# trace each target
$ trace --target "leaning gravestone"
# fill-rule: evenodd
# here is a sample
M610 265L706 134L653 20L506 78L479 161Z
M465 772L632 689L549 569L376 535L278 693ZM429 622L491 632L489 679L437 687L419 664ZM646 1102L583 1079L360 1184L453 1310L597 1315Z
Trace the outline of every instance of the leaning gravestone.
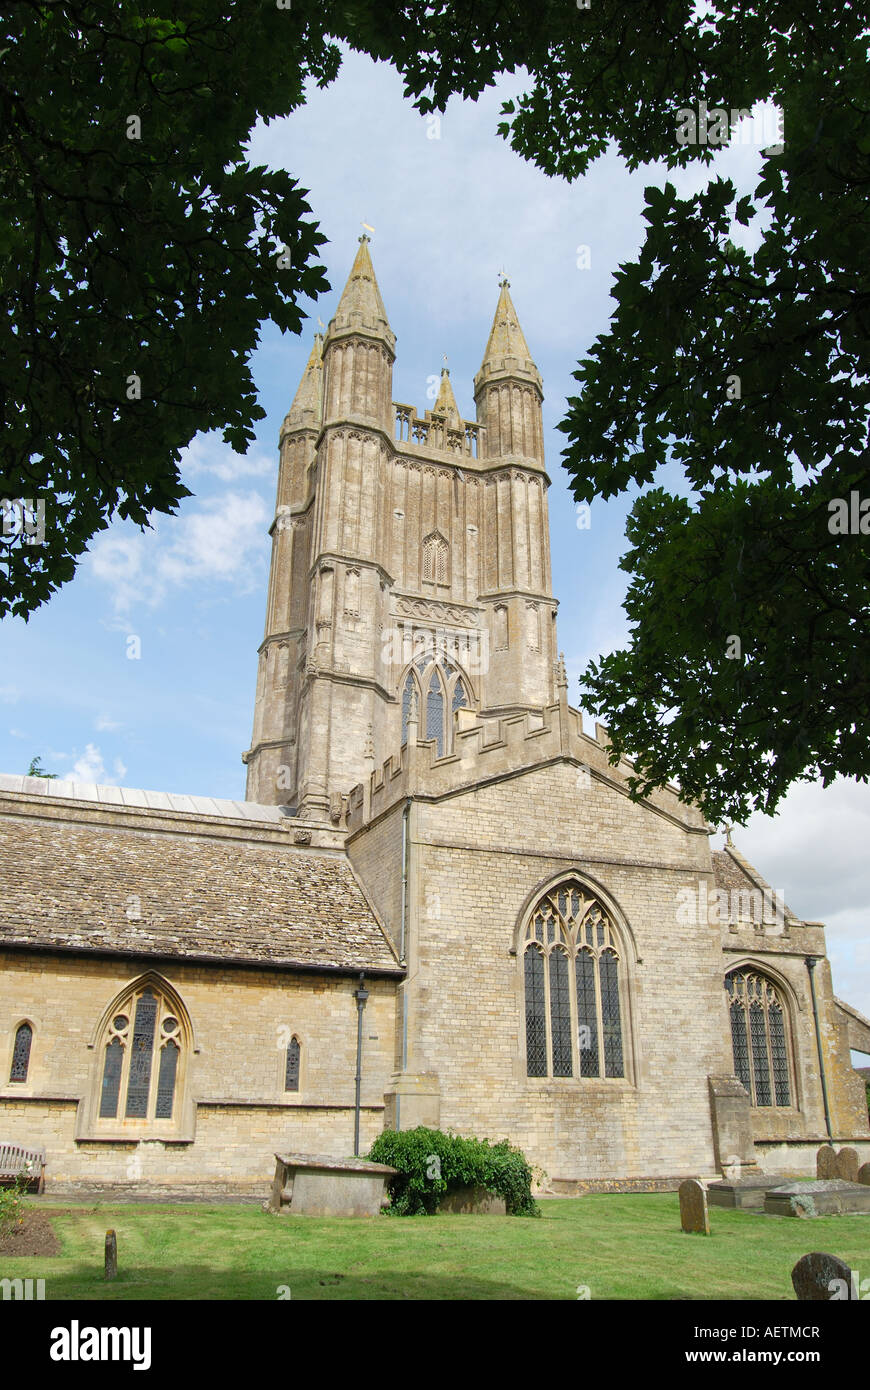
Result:
M837 1153L837 1171L836 1176L843 1180L850 1182L857 1182L858 1178L859 1159L856 1149L849 1147L844 1147Z
M684 1232L710 1234L708 1209L706 1189L702 1183L694 1179L687 1179L680 1184L678 1191L682 1231Z
M837 1169L837 1159L835 1149L829 1144L824 1144L817 1150L816 1166L817 1170L816 1177L820 1180L835 1178L840 1176Z
M795 1265L791 1273L792 1282L798 1301L813 1301L850 1300L855 1296L851 1268L836 1256L821 1252L812 1252L802 1257Z
M859 1184L870 1186L870 1162L866 1162L858 1170L857 1180Z

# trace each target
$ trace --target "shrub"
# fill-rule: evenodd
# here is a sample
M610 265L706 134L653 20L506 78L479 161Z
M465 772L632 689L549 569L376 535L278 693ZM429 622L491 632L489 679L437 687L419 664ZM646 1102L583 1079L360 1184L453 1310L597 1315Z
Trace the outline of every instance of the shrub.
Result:
M478 1186L505 1198L507 1214L537 1216L541 1211L531 1195L532 1170L523 1153L505 1140L497 1143L454 1135L423 1127L408 1131L384 1131L375 1142L369 1154L370 1160L395 1167L400 1172L390 1182L391 1212L400 1215L434 1214L446 1193L461 1187Z
M0 1239L12 1233L16 1226L22 1224L24 1217L24 1207L23 1196L27 1181L27 1175L19 1175L16 1179L14 1185L9 1188L0 1188Z

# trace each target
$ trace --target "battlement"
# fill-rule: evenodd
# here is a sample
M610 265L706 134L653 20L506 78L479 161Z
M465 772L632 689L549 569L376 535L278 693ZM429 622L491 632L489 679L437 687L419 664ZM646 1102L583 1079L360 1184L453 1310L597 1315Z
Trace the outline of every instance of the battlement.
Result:
M414 406L393 402L395 415L394 434L395 442L441 452L476 459L482 455L482 437L485 433L485 427L477 423L460 419L458 425L450 424L450 417L446 412L426 411L424 417L419 417Z
M530 769L561 756L576 764L580 773L626 787L634 766L625 758L615 767L609 761L607 728L596 722L594 738L584 733L582 713L559 701L543 709L481 719L468 710L456 711L452 751L438 757L436 740L411 740L343 798L347 830L352 833L373 820L401 800L414 796L437 797L469 787L485 779ZM701 812L680 802L676 787L652 791L647 802L694 829L706 828Z

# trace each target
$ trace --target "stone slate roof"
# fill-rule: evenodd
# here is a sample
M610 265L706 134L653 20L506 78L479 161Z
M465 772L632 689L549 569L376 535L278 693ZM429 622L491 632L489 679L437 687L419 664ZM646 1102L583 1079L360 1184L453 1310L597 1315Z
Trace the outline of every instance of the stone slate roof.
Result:
M10 795L9 777L0 781L0 948L78 951L280 968L403 973L372 908L342 851L297 848L284 828L266 821L287 821L278 808L236 802L236 816L215 814L177 816L163 810L104 804L101 794L114 789L90 787L75 805L48 789L36 797ZM123 790L124 799L153 795Z

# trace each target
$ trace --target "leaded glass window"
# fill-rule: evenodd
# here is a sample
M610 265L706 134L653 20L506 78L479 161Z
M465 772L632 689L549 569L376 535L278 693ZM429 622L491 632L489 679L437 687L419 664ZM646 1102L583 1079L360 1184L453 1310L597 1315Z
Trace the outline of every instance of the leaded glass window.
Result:
M524 960L526 1011L526 1038L527 1068L529 1076L547 1076L547 1040L544 971L544 956L539 946L533 944L526 949Z
M105 1034L99 1109L99 1119L118 1119L123 1096L123 1119L131 1121L171 1120L177 1115L177 1093L184 1051L184 1029L176 1006L157 985L134 988L113 1012Z
M615 927L600 903L577 881L572 879L547 892L533 910L527 927L524 950L527 1074L533 1076L596 1078L621 1078L625 1076L620 945Z
M433 671L427 694L426 709L426 740L436 740L437 756L442 757L444 749L444 702L441 682L437 672Z
M791 1074L785 1012L775 986L767 977L755 971L745 969L730 973L724 982L728 999L735 1072L749 1094L753 1107L791 1106Z
M13 1082L23 1082L27 1079L32 1041L32 1028L27 1022L20 1024L16 1032L13 1050L12 1064L9 1079Z
M286 1052L285 1091L292 1092L298 1092L300 1087L300 1069L301 1051L299 1041L294 1037L289 1042Z
M453 750L453 716L457 710L472 707L472 694L468 680L442 650L433 650L431 635L422 631L416 635L421 639L424 655L416 659L412 668L406 672L401 689L401 746L407 745L408 724L415 695L420 738L435 741L437 757L441 757Z

